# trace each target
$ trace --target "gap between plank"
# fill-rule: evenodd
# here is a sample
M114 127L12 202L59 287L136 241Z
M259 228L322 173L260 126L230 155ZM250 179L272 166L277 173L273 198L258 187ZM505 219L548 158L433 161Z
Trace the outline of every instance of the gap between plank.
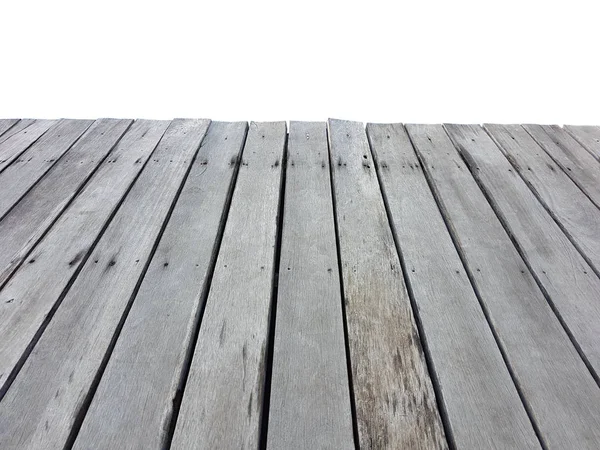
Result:
M472 175L476 183L485 197L502 226L540 289L547 302L558 319L561 325L581 358L599 387L600 387L600 378L567 325L559 311L552 300L550 295L532 267L530 262L525 252L511 230L508 223L501 214L496 202L488 192L483 184L475 174L476 164L467 155L460 150L460 146L452 137L444 125L443 127L446 133L461 158Z
M450 237L456 250L485 318L511 378L535 433L542 448L546 450L548 447L534 418L534 415L518 381L495 328L492 323L488 309L483 300L467 262L464 253L460 244L456 239L449 222L451 221L448 214L445 213L445 207L441 201L434 184L431 178L425 162L421 158L419 154L415 149L415 145L409 133L407 133L415 154L423 171L424 176Z

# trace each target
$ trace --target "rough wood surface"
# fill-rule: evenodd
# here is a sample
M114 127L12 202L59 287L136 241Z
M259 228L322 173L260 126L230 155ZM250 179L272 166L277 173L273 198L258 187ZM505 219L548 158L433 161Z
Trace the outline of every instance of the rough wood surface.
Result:
M404 448L427 449L447 447L443 429L409 297L404 282L402 270L387 216L365 132L361 123L336 120L329 120L330 148L344 296L360 448Z
M3 395L23 356L34 342L39 329L46 323L62 293L87 257L94 243L146 161L150 156L169 123L161 121L137 121L120 142L117 148L103 164L86 187L27 258L27 262L21 266L0 292L0 395Z
M11 207L19 201L22 197L71 147L90 126L94 122L87 120L62 120L54 127L48 131L0 174L0 220L4 217Z
M570 134L591 154L600 162L600 126L575 126L565 125L564 129Z
M462 125L446 125L447 130L490 202L496 213L527 263L548 294L557 312L568 328L595 371L596 375L600 373L600 295L600 281L586 262L524 182L487 133L480 126Z
M262 415L269 325L279 203L286 132L285 122L251 123L223 237L206 305L173 439L173 448L191 449L238 448L254 449L258 447Z
M485 128L534 193L540 202L544 205L588 261L595 269L597 274L600 274L600 240L597 235L600 228L600 211L589 199L537 144L533 138L519 125L501 125L487 124Z
M583 192L587 194L591 201L598 207L600 207L600 166L591 154L588 152L568 133L563 129L557 126L541 125L524 125L524 128L563 170Z
M86 407L86 399L131 297L151 255L154 244L209 124L207 120L173 120L152 156L152 160L142 172L79 274L44 333L0 404L0 448L63 448L82 408ZM96 438L89 447L101 448L103 443Z
M28 127L32 124L36 122L34 119L23 119L20 120L6 131L0 136L0 143L1 143Z
M326 123L291 122L290 126L279 275L267 446L271 449L354 449L351 410L344 336L341 296L330 178Z
M547 448L595 448L600 439L600 389L574 347L503 227L441 125L410 126L409 132L425 173L429 180L453 237L473 280L503 349Z
M3 250L0 254L0 286L4 283L17 267L21 264L28 253L62 212L131 124L131 120L101 119L94 123L69 152L68 156L59 160L52 168L4 217L0 222L0 246Z
M212 122L203 142L131 308L75 444L75 448L161 448L167 439L174 411L173 399L177 397L186 356L203 302L219 236L227 211L227 201L232 189L236 167L247 129L246 122L230 123Z
M53 126L61 122L57 120L36 120L36 121L20 131L12 135L7 139L0 142L0 173L4 170L20 155L32 144L44 134L48 130Z
M10 129L16 124L19 122L19 119L0 119L0 137L1 137Z
M494 337L433 196L407 134L402 125L369 125L367 129L384 196L389 210L391 224L400 249L407 277L424 333L441 394L453 440L457 448L481 449L486 448L540 448L534 431Z

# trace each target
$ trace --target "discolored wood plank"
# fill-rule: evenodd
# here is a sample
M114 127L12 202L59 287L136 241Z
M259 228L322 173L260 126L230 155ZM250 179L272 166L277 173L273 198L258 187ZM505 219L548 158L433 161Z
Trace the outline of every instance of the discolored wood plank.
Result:
M228 203L234 184L237 165L247 130L246 122L230 123L212 122L143 280L114 350L76 443L76 447L97 446L111 448L115 446L132 446L143 443L149 447L159 447L167 439L174 412L173 398L177 396L184 366L207 290L208 280L213 267L219 240L227 213ZM119 415L112 414L116 408L120 411Z
M0 213L0 220L4 217L14 204L18 202L22 197L71 147L90 126L94 122L87 120L62 120L48 131L0 174Z
M0 246L3 250L0 254L0 287L21 263L29 252L49 228L90 177L132 123L131 120L102 119L96 121L73 147L67 157L60 159L53 167L4 217L0 223Z
M480 126L464 125L446 125L449 134L512 240L529 268L552 300L556 312L570 332L596 374L597 382L600 371L600 305L597 300L600 296L600 281L586 262L524 182L487 133Z
M340 285L330 179L326 123L291 122L290 126L279 275L267 446L270 449L354 449L350 398L345 348Z
M600 162L600 126L579 126L565 125L564 129L570 134L591 154Z
M539 448L539 443L497 343L430 189L408 136L402 125L378 125L369 124L367 130L392 225L425 338L454 443L457 448L481 449L486 448ZM416 128L409 125L411 134Z
M591 201L598 207L600 207L600 164L568 133L563 129L557 126L539 125L524 125L525 129L548 154L583 192L587 194Z
M282 179L282 161L286 137L286 122L251 123L223 237L185 389L173 439L173 448L242 448L251 449L258 447L262 413L272 288L273 281L278 208Z
M64 447L78 416L84 413L96 375L101 368L105 355L110 353L110 345L150 256L156 240L208 127L209 120L173 120L153 154L153 160L142 172L66 295L55 315L16 378L0 405L0 448L14 448Z
M401 265L390 227L364 129L361 123L337 120L330 120L328 124L335 210L337 224L352 375L360 448L411 448L420 449L447 448L444 432L420 339L403 276Z
M409 134L453 238L479 294L499 341L540 432L541 437L547 448L595 448L600 439L600 390L510 239L441 125L408 126ZM397 146L394 153L407 152L413 152L406 146ZM386 154L385 163L390 166L390 159Z
M572 181L537 144L529 134L519 125L502 125L486 124L485 128L538 199L546 208L559 224L563 230L595 270L600 275L600 240L597 233L600 228L600 211L590 200Z
M47 131L52 127L61 122L57 120L36 120L36 121L20 131L12 135L6 140L0 140L0 173L4 170L20 155L36 141Z
M132 127L109 158L103 164L86 187L27 258L27 263L21 266L0 292L0 395L4 395L9 383L40 331L50 318L65 289L86 259L95 242L154 149L168 125L169 121L138 121Z

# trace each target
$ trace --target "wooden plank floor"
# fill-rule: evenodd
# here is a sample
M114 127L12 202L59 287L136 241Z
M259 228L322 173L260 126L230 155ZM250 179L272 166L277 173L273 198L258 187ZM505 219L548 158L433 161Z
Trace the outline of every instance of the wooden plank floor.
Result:
M255 449L600 449L600 132L598 127L531 125L429 125L367 124L338 120L311 122L228 123L205 120L67 120L0 119L0 449L94 448Z

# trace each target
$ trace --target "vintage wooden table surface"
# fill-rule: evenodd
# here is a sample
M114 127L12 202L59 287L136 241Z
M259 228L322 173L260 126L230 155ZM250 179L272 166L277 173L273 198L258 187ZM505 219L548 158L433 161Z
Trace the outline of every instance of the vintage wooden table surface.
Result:
M598 449L600 444L600 127L525 125L429 125L367 124L337 120L322 122L225 123L206 120L5 120L0 120L0 449L149 449L154 448L197 449Z

